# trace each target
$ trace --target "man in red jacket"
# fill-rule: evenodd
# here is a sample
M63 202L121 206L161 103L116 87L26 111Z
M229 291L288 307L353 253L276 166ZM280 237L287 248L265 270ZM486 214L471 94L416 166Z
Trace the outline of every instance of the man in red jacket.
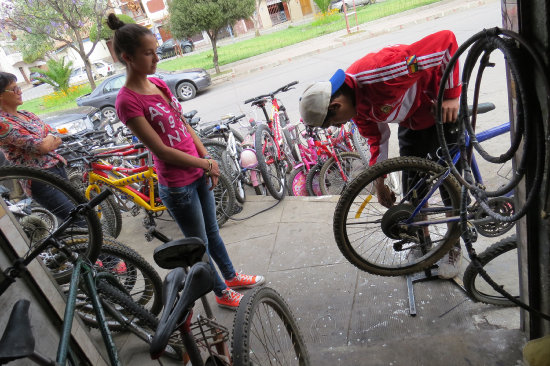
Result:
M388 123L399 123L398 134L400 155L424 157L431 153L433 157L439 146L433 112L442 75L450 59L458 48L455 36L451 31L441 31L430 35L410 45L399 45L385 48L375 53L368 54L351 65L346 71L338 70L329 81L314 83L305 90L300 100L300 114L307 125L319 127L337 126L353 119L362 135L366 137L370 147L371 157L369 165L387 159L390 131ZM442 119L444 123L455 121L457 117L461 87L458 62L445 86ZM439 276L445 278L451 278L457 275L460 256L460 245L458 244L439 265ZM381 179L375 186L379 202L386 207L392 206L395 198Z

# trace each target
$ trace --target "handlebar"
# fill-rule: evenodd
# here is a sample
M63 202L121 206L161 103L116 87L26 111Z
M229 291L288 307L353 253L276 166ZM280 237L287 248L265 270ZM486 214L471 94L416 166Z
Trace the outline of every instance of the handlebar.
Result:
M272 92L267 94L261 95L248 99L244 101L244 104L246 104L266 98L270 98L273 99L275 95L276 94L280 92L285 92L294 88L290 88L293 86L299 83L298 81L294 81L292 82L287 84Z

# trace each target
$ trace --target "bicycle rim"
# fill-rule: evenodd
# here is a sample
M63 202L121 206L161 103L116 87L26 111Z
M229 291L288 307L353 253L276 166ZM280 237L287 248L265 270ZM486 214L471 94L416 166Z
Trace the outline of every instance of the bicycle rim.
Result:
M308 352L297 324L287 304L275 290L267 287L261 287L247 293L242 299L234 319L232 347L233 351L233 366L264 365L295 365L306 366L310 364Z
M260 125L255 135L255 140L256 153L258 161L258 166L267 189L272 196L277 199L281 199L284 194L285 176L283 162L279 160L276 143L269 129L264 125Z
M458 221L448 222L449 215L456 219L460 208L460 194L458 184L453 176L449 175L443 179L445 168L429 160L410 157L401 157L384 161L373 166L366 170L351 183L341 196L335 211L333 226L336 241L340 250L349 261L360 269L377 275L392 276L411 274L427 268L432 265L446 253L459 239L460 231ZM384 207L378 200L373 182L380 178L384 179L385 184L390 190L389 179L394 179L397 174L403 188L393 192L396 199L390 208ZM439 179L443 180L441 186L435 190L418 214L412 214Z
M503 285L505 290L514 296L519 299L519 273L517 263L517 243L516 236L514 235L501 240L493 244L478 256L479 261L483 268L491 278L499 278L499 285ZM464 273L463 282L468 295L475 301L479 301L485 303L500 306L516 306L513 302L506 298L492 288L479 274L477 267L472 263L470 263ZM515 276L510 276L510 271L515 271ZM515 268L510 266L510 262L516 264Z
M325 195L340 195L348 183L360 174L365 168L362 159L358 153L349 152L339 153L338 156L340 167L334 157L330 158L322 167L320 173L319 180L321 192Z
M9 194L5 199L9 202L15 202L29 197L33 198L32 208L36 211L40 209L44 212L48 212L54 215L60 225L68 216L68 212L77 205L87 202L86 197L67 181L56 175L40 169L20 166L7 166L0 168L0 184L9 189ZM103 237L100 223L97 214L93 210L84 213L63 232L56 237L60 244L69 248L75 235L86 235L88 245L82 255L95 262L99 253ZM29 250L43 242L50 235L51 221L44 216L32 214L18 219L23 231L28 237ZM51 247L44 250L38 257L54 276L70 275L72 268L71 263L59 255L58 249ZM33 197L32 189L40 185L45 195Z

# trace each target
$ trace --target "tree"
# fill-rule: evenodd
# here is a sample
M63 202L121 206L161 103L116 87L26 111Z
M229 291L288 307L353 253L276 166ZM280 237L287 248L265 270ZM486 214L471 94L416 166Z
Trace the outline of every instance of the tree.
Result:
M331 1L332 0L314 0L315 4L318 6L322 13L326 13L328 11Z
M109 28L106 23L107 18L104 18L102 22L103 24L101 32L99 38L101 40L109 40L112 38L114 31ZM124 22L125 24L136 23L136 21L131 17L125 14L116 14L117 18ZM96 41L98 33L97 28L98 30L97 24L94 23L91 27L89 37L92 42Z
M69 88L69 79L71 74L72 68L72 61L65 63L65 56L60 60L51 59L47 61L47 71L39 68L31 68L31 71L40 73L45 76L35 78L53 86L56 91L60 90L66 95Z
M54 42L47 37L41 35L37 35L33 34L23 33L22 36L18 37L16 41L16 45L22 54L23 60L25 63L30 64L38 60L43 60L47 53L54 50Z
M12 0L0 3L1 17L7 26L25 33L44 37L52 41L69 47L75 50L83 61L86 69L91 87L95 90L95 82L92 75L89 57L97 45L98 39L92 42L92 46L87 53L84 47L84 39L88 37L91 25L96 23L99 34L104 26L102 21L106 16L109 7L108 0Z
M236 22L237 20L249 18L254 12L255 8L254 0L172 0L169 4L170 20L169 25L171 31L175 38L180 39L188 37L202 31L206 31L211 41L213 49L213 63L217 73L220 73L218 62L217 43L218 32L223 28Z

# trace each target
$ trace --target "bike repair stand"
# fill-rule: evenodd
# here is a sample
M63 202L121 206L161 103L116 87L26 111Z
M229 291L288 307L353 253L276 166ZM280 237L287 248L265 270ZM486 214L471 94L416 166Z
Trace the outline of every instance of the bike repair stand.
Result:
M410 316L416 316L416 307L415 303L414 286L413 288L415 282L429 281L430 280L439 279L438 274L438 265L433 265L433 266L421 272L416 273L406 276L407 284L408 296L409 302Z

